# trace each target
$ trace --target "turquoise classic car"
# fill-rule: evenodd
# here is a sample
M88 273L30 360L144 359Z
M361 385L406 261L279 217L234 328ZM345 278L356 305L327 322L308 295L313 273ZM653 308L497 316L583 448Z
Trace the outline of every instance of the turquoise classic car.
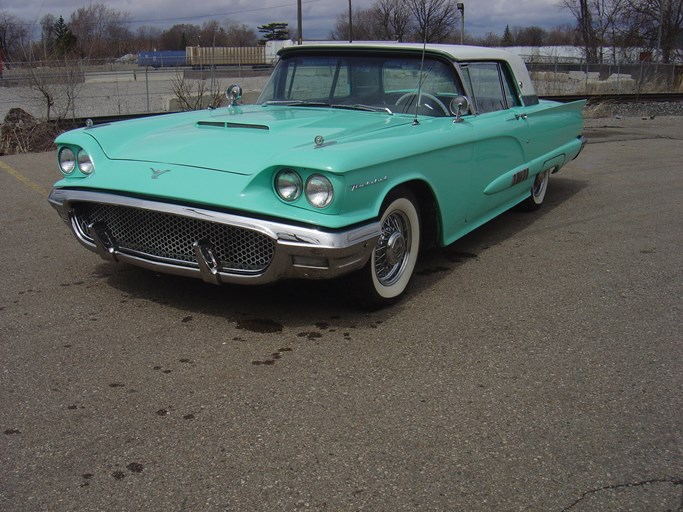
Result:
M421 246L445 246L510 208L537 209L543 202L551 175L577 156L583 148L582 101L565 104L538 99L522 59L502 50L462 46L393 44L321 44L286 47L256 105L240 105L241 89L233 85L227 91L230 106L87 127L58 136L58 165L64 177L53 186L49 199L81 244L108 260L130 263L160 272L198 277L210 283L260 284L287 278L327 279L345 275L357 303L370 309L385 306L401 297L409 284Z

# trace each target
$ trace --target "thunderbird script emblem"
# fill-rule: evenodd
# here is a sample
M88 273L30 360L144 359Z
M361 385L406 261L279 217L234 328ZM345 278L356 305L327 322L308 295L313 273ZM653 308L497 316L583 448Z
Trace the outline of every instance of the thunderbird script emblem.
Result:
M158 179L159 177L160 176L166 173L171 172L170 170L160 170L152 168L151 169L153 174L152 174L151 178L154 179Z

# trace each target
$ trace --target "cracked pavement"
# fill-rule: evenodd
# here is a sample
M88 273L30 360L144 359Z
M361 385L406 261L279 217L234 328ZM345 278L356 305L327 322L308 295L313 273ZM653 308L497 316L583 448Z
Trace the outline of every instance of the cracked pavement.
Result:
M588 145L582 155L551 179L544 209L531 215L509 212L449 247L423 253L408 298L396 306L373 314L359 313L340 299L336 283L287 283L261 288L219 287L106 262L81 248L47 203L47 190L57 178L54 153L0 157L0 433L0 511L249 511L253 510L492 511L683 511L683 350L681 322L683 231L683 117L649 119L600 119L587 122Z

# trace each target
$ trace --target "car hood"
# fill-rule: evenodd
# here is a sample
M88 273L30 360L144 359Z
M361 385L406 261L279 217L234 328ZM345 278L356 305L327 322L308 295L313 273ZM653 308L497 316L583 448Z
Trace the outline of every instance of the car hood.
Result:
M329 146L365 138L372 133L411 123L411 119L406 116L393 116L383 112L367 112L315 107L252 107L228 108L148 118L90 128L85 131L96 140L109 159L141 161L212 169L244 175L252 175L272 165L299 165L312 159L303 156ZM320 155L315 156L320 167Z

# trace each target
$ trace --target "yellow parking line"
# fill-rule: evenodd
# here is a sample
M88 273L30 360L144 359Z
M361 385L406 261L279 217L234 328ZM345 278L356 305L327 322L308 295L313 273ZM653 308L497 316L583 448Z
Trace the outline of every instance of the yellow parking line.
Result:
M42 195L46 196L49 192L44 188L30 179L21 174L21 173L5 163L0 160L0 169L2 169L9 173L12 176L27 186L33 189Z

